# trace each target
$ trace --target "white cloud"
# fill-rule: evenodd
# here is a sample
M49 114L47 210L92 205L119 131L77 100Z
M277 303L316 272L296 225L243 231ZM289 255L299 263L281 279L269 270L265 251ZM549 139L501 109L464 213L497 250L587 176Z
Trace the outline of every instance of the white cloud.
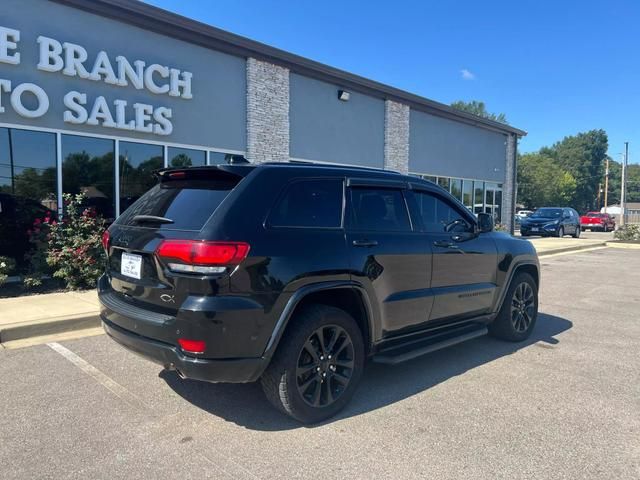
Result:
M476 75L467 69L461 69L460 71L462 79L467 80L474 80Z

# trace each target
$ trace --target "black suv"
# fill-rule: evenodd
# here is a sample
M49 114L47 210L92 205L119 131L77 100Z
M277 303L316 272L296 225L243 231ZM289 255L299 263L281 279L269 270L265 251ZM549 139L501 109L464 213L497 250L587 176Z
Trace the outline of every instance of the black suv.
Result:
M98 286L104 329L114 340L186 378L215 382L261 382L267 398L282 411L303 422L317 422L335 414L351 399L367 359L392 365L486 333L511 341L522 341L530 335L536 321L538 304L539 262L530 242L493 231L490 215L481 213L477 219L446 191L427 181L383 170L309 164L281 163L257 165L228 165L160 170L158 183L119 217L102 239L108 254L108 267Z

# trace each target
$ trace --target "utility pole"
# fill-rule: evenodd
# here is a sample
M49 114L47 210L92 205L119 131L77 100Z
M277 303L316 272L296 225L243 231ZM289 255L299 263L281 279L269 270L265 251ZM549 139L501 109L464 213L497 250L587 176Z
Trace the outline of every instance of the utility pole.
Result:
M626 174L628 159L628 142L625 142L625 150L623 163L622 168L621 191L621 224L624 225L626 224Z
M602 201L602 184L603 183L599 182L598 187L597 203L597 207L599 210L602 206L601 199Z
M607 212L608 202L608 191L609 169L609 158L607 155L606 159L605 178L604 204L604 213L609 213Z

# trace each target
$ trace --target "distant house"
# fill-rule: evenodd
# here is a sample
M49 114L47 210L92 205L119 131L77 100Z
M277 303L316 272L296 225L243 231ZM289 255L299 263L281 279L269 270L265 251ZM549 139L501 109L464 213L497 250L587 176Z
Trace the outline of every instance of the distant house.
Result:
M626 219L627 223L640 223L640 202L626 202ZM608 213L615 216L616 222L618 225L621 224L622 209L620 205L618 204L608 206L605 212L605 208L600 209L601 213Z

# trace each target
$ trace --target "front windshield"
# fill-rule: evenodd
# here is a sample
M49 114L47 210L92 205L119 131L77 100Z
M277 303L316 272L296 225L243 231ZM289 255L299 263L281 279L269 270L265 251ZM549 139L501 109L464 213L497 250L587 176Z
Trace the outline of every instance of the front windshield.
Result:
M560 218L562 215L562 209L556 208L540 208L534 212L531 216L533 218Z

